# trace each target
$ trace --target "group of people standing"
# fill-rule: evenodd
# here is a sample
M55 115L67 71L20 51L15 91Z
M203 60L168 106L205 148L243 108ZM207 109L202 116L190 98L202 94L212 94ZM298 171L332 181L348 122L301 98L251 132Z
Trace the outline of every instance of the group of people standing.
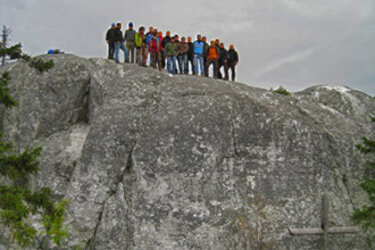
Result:
M221 43L219 39L212 41L208 45L206 36L197 35L197 40L193 42L191 37L181 37L181 40L178 35L172 36L169 30L164 37L162 32L153 27L149 27L149 31L145 34L145 27L140 27L137 33L134 29L132 21L123 35L121 23L113 23L106 34L106 39L109 48L108 53L108 59L112 59L119 63L119 58L120 50L124 51L124 61L127 63L136 63L142 66L147 66L148 60L150 66L161 71L166 68L170 74L189 74L189 66L193 75L209 76L209 67L213 65L213 78L229 80L228 70L231 69L231 80L235 82L236 66L239 61L239 56L233 45L230 45L228 50L224 47L224 43ZM224 70L224 78L222 74L222 67Z

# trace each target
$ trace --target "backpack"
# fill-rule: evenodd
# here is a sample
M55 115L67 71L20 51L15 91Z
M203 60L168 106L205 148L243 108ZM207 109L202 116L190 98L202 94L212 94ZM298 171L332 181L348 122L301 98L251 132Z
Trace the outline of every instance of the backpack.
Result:
M152 39L153 35L151 34L149 34L146 38L146 43L149 44L151 39Z
M154 37L151 38L150 48L151 46L151 51L155 51L156 53L158 50L158 46L159 48L158 43L158 38Z

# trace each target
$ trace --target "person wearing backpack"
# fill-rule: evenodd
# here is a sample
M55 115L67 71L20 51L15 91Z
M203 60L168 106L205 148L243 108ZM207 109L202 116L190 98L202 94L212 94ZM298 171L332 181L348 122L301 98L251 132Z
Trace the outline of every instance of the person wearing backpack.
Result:
M212 63L214 66L214 72L213 77L216 78L217 78L218 73L217 75L218 62L219 52L216 45L214 41L211 41L210 45L207 52L207 61L205 66L206 66L205 70L207 78L209 75L209 68Z
M149 27L149 32L147 32L145 36L146 38L146 44L148 45L153 35L154 27L152 26ZM150 55L150 60L149 60L150 62L150 66L153 65L151 54Z
M131 63L134 63L135 43L135 35L136 33L134 29L133 28L133 24L131 21L128 26L128 30L126 30L125 34L124 39L126 43L127 55L126 62L129 62L129 54L131 54Z
M199 72L199 70L200 67L200 75L203 76L204 74L204 59L203 55L204 49L204 44L202 40L201 41L201 36L199 33L197 36L197 40L193 43L194 49L194 73L196 76ZM198 66L199 63L199 69L198 67Z
M115 33L115 39L114 37L115 45L115 49L114 56L116 63L119 63L119 54L120 48L124 53L124 61L125 61L127 54L127 52L124 43L123 34L121 30L122 26L121 23L117 23Z
M151 34L152 36L154 28L155 27L151 26L150 25L149 30L145 35L145 37L147 37Z
M234 46L235 45L231 44L228 51L227 56L227 62L226 73L225 71L226 76L225 80L228 80L228 73L229 69L231 69L232 75L232 81L235 81L236 71L235 73L235 68L237 65L239 61L239 57L237 52L234 48Z
M181 74L188 74L188 62L187 53L189 48L187 43L185 37L182 37L181 40L178 45L178 56L177 56L180 73Z
M190 37L188 37L188 51L187 55L188 59L187 71L189 72L189 62L190 62L192 74L194 75L194 44L192 42L192 38Z
M176 37L173 37L171 41L171 42L168 43L165 48L165 54L167 58L167 68L169 73L171 74L175 74L177 69L176 61L176 57L178 53L178 44L174 41L176 41Z
M112 23L111 28L107 31L106 36L106 41L108 45L108 59L114 59L115 42L116 30L116 24L114 23Z
M160 47L160 40L158 36L158 31L155 29L151 38L148 45L150 54L152 59L152 65L155 70L156 68L156 64L158 64L159 71L163 70L162 69L161 66Z
M224 67L224 73L227 66L227 51L224 46L224 43L221 43L220 46L219 50L218 67L218 79L223 79L221 71L221 68ZM227 78L227 76L225 73L225 78Z

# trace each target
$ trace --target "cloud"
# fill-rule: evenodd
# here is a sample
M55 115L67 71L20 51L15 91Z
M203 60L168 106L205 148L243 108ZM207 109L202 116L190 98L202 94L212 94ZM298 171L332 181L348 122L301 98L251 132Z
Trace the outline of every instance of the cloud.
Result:
M219 37L225 44L234 43L240 54L240 64L238 68L238 80L265 88L276 87L281 84L293 90L305 88L315 81L326 84L341 82L346 78L346 84L375 95L374 84L374 70L369 66L375 57L373 42L375 38L375 17L373 0L316 0L312 1L294 0L269 0L265 1L253 0L233 0L229 1L209 0L204 1L196 0L166 0L162 1L140 0L136 1L124 0L63 0L0 0L0 23L12 27L12 42L22 41L27 51L32 54L44 53L50 48L58 48L85 57L105 57L107 49L104 40L104 35L110 24L114 21L128 22L133 21L136 27L140 25L154 25L163 31L170 30L181 35L192 36L199 32L211 38Z
M307 49L307 50L296 52L283 58L279 58L263 66L259 71L254 73L254 77L259 79L260 78L268 73L269 73L283 66L283 65L292 63L300 61L305 58L313 54L318 49Z

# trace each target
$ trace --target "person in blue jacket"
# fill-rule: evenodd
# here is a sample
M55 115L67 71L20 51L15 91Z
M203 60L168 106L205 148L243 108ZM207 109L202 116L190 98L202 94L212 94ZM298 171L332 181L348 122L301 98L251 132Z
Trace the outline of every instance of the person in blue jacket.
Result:
M203 55L204 51L204 44L202 40L201 41L201 36L199 33L197 36L197 40L193 43L194 49L194 74L198 75L198 63L200 64L199 66L200 70L200 74L202 77L205 73L204 68L204 59Z

